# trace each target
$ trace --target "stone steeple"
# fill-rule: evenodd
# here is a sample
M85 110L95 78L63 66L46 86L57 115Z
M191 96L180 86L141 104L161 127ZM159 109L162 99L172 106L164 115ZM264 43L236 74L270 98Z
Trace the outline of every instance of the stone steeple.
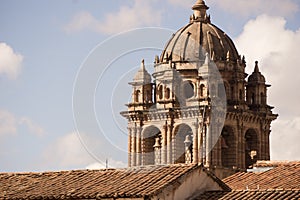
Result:
M192 8L194 12L189 23L174 34L168 42L160 57L155 58L154 72L152 76L147 72L143 61L132 83L133 99L128 105L128 110L121 113L128 121L128 165L131 166L185 163L200 163L215 173L218 177L223 178L239 171L244 171L252 167L256 160L270 160L269 138L271 129L271 122L278 117L272 111L272 107L267 104L267 86L264 77L259 70L257 61L254 70L248 80L245 72L246 64L245 59L241 57L230 37L217 27L210 23L210 18L207 14L208 7L203 0L198 0ZM220 105L226 105L226 109L222 109ZM216 80L212 78L217 77L218 73L220 78ZM212 70L214 65L216 70Z

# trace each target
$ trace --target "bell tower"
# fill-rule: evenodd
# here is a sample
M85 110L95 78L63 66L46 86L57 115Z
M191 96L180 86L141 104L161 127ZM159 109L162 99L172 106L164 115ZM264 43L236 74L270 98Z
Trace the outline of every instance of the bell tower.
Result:
M258 63L258 61L255 62L255 67L253 73L249 76L248 80L247 89L247 103L249 106L251 110L257 111L261 111L267 107L267 87L270 87L270 85L267 85L264 77L259 70Z
M230 37L216 26L211 23L210 17L207 13L208 7L203 0L198 0L192 8L194 12L190 19L190 23L175 33L167 43L160 56L155 56L154 72L151 76L146 70L144 61L142 61L141 67L130 84L133 90L131 102L127 105L128 110L120 113L128 120L128 167L144 165L161 165L181 163L197 163L202 164L222 179L238 171L244 171L252 167L257 160L270 160L270 154L269 138L271 131L271 122L276 119L278 115L272 113L272 107L267 104L267 88L271 86L266 84L265 78L259 70L258 63L256 61L254 71L249 77L245 72L246 64L245 57L240 55Z

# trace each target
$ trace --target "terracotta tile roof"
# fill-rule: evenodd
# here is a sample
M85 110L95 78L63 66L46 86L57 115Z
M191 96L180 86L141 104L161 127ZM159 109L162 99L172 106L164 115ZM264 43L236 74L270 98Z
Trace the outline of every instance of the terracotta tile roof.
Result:
M300 161L257 161L255 165L254 163L254 167L275 167L285 165L292 165L299 164L300 162Z
M240 190L234 190L230 192L214 191L212 191L206 192L200 195L193 200L246 200L269 199L270 200L277 199L275 200L292 199L296 200L300 199L300 190L254 190L250 191Z
M261 172L240 172L233 175L222 180L226 183L226 184L234 190L244 190L248 189L252 190L261 189L263 190L268 189L295 189L300 190L300 162L287 162L285 163L277 164L277 166L267 171Z
M181 165L177 165L141 167L122 169L88 170L69 171L57 172L33 173L0 173L0 199L26 199L51 198L55 199L86 198L98 198L129 197L143 197L151 195L154 195L170 185L176 186L179 178L180 178L188 174L195 169L202 167L197 165ZM212 175L203 168L206 173L216 179L222 188L229 189L223 182Z

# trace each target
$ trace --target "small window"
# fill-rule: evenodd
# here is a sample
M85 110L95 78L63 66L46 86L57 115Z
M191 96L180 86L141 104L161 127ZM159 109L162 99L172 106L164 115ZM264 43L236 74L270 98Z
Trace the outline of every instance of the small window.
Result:
M203 97L204 95L204 91L205 85L203 84L201 84L200 89L200 96Z
M139 102L140 94L140 90L136 90L135 95L135 102Z
M251 95L251 102L249 103L254 104L255 104L255 94L253 92Z
M165 99L170 99L170 89L168 88L166 88L165 93Z
M163 97L163 88L161 84L158 88L158 98L161 100Z

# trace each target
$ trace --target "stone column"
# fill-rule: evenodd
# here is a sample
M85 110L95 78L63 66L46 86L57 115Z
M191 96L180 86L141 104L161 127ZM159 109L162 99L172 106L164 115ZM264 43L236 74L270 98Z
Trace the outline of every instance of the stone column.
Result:
M268 129L266 132L266 152L267 156L266 154L267 160L270 160L270 138L271 130Z
M161 164L167 164L167 132L168 130L167 125L164 125L162 134L161 149Z
M131 167L131 151L132 147L131 140L132 142L131 135L131 128L128 127L128 167Z
M206 127L206 166L209 167L210 167L211 161L211 152L212 154L211 150L212 152L211 141L211 132L209 124L207 122Z
M198 123L198 119L196 123L193 123L194 127L193 136L193 146L192 144L193 150L193 157L192 162L194 163L198 163L198 157L199 159L198 150L198 129L199 127Z
M136 166L140 166L141 164L141 129L142 128L138 127L136 129Z
M132 134L131 140L132 138L131 147L132 147L131 150L132 154L131 155L131 166L136 166L136 128L134 128L133 127L132 132L131 136Z
M172 139L171 126L169 125L167 125L167 164L172 164Z
M157 165L161 164L161 151L160 138L156 138L155 141L155 145L153 146L154 148L154 164Z
M141 130L141 165L145 165L145 158L146 160L145 156L145 152L143 151L145 151L144 147L145 149L145 143L144 145L145 142L143 133Z
M207 134L207 130L206 125L207 127L206 123L203 128L203 133L202 131L203 135L202 147L203 153L202 152L203 159L203 163L205 166L207 158L206 155L206 144L207 136L206 138Z
M205 162L203 160L203 141L204 133L203 135L204 130L202 125L199 122L198 131L198 150L199 158L198 162L201 163Z
M171 153L171 164L174 164L177 159L179 158L177 154L176 143L177 142L176 137L176 133L174 132L172 133L171 131L171 142L172 140L171 144L172 142Z

